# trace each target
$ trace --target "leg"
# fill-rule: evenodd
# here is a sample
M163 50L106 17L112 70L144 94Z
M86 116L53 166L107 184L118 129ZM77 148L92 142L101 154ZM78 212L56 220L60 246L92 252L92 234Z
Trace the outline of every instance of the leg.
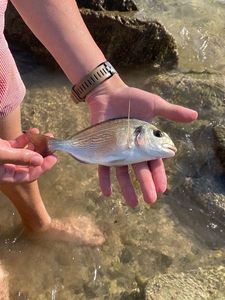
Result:
M51 219L47 212L41 197L38 186L37 181L30 183L14 185L6 183L0 185L1 191L7 196L17 209L20 215L25 228L32 233L42 233L43 238L45 236L63 240L68 240L70 239L81 244L99 245L104 242L104 238L102 234L99 230L91 221L84 217L75 219L72 218L63 220L51 220ZM18 108L6 117L1 119L0 120L0 137L4 139L12 139L21 134L20 108Z
M0 300L9 300L9 296L8 279L8 274L4 269L1 264L0 262Z
M26 228L32 231L42 231L49 226L51 220L45 208L40 195L38 186L37 181L33 181L35 182L22 184L14 185L6 183L0 185L1 191L11 200L18 211ZM19 107L6 117L0 119L0 137L4 139L13 139L21 134L21 128L20 109Z

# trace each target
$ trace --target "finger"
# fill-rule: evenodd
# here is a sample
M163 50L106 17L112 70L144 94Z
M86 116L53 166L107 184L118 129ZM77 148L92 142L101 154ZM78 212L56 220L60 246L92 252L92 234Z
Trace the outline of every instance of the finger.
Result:
M30 167L24 166L15 166L16 168L13 180L14 183L26 183L31 182L30 177Z
M26 133L29 140L27 147L29 150L35 151L35 146L33 143L32 145L31 138L33 135L34 134L39 134L40 130L39 132L39 129L35 128L32 128L28 130L27 131Z
M4 164L6 165L0 165L0 182L14 182L15 167L14 165L10 165Z
M30 141L28 134L26 132L22 134L14 140L10 140L9 142L12 147L17 148L24 148ZM39 133L39 130L36 128L31 128L33 129L29 129L28 132Z
M15 171L13 182L18 182L16 183L23 182L31 182L37 179L47 171L53 167L57 160L57 158L53 155L48 155L44 160L44 164L43 162L42 166L31 167L21 166L15 166L16 168L16 173Z
M158 159L158 160L149 161L148 164L151 171L152 176L155 186L156 192L159 193L163 193L166 191L167 185L167 178L163 161L162 159Z
M12 183L16 183L27 182L29 181L25 179L29 177L29 168L27 167L21 167L21 169L17 170L17 168L18 166L11 164L3 164L5 165L0 165L0 183L5 183L3 182Z
M21 135L14 140L10 140L9 142L12 147L17 148L23 148L29 143L29 139L27 135L25 134L27 133L25 133Z
M42 171L45 172L49 170L55 165L57 161L57 157L54 155L49 155L45 157L44 160L43 164L41 166Z
M17 183L22 183L31 182L35 180L41 176L44 173L53 167L57 160L57 159L54 155L50 155L44 159L44 163L40 166L31 167L23 166L19 166L11 164L8 164L0 165L0 182Z
M150 203L154 203L157 199L157 195L155 185L153 180L152 175L147 163L145 162L141 162L143 163L138 163L133 165L133 168L136 176L140 184L140 185L143 195L145 202Z
M116 169L116 173L117 179L119 183L121 190L123 196L128 205L134 208L135 207L137 206L138 202L137 197L128 173L128 166L125 166L121 167L117 167Z
M39 154L34 152L27 149L18 149L10 148L8 149L0 149L0 164L8 163L13 164L26 165L30 165L37 166L42 164L43 162L43 157Z
M30 167L29 170L29 178L27 178L27 180L32 181L36 180L38 178L44 173L49 170L54 166L57 161L57 157L54 155L50 155L46 157L45 156L43 164L40 166L34 167Z
M109 197L111 195L112 191L110 177L110 168L106 166L99 165L98 168L99 183L101 191L102 191L103 195Z
M190 122L196 120L198 116L198 113L194 110L181 106L173 104L172 104L157 96L157 99L155 105L155 114L158 115L162 116L168 119L179 122Z

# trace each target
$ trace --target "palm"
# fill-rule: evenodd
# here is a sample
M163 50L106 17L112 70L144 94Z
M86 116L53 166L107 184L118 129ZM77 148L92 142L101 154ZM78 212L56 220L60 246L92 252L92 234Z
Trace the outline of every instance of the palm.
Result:
M130 117L150 121L157 115L159 115L175 121L189 122L197 118L197 114L195 111L179 106L170 104L158 96L135 88L131 88L124 85L124 86L116 90L106 94L102 93L92 96L88 101L91 117L92 124L98 123L108 119L123 117L127 117L129 104L130 102ZM167 178L165 172L163 161L159 159L152 161L139 163L132 165L135 174L140 184L144 199L148 203L152 203L156 201L157 197L157 193L161 193L165 191L167 186ZM138 203L136 194L129 176L128 170L128 166L116 167L116 175L123 195L126 201L130 206L135 207ZM110 169L105 166L99 166L99 176L100 186L103 194L107 196L111 195Z
M92 101L89 106L91 111L91 121L93 124L109 119L123 117L128 117L128 112L129 104L130 102L130 116L133 117L144 120L149 120L153 118L155 114L154 107L154 103L149 101L149 98L146 102L146 92L133 88L125 87L124 89L118 90L110 95L99 95L94 99L98 101Z

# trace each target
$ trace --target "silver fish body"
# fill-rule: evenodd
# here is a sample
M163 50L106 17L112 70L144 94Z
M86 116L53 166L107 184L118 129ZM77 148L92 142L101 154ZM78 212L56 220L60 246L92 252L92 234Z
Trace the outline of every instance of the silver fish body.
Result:
M58 150L60 151L67 152L80 161L87 163L109 166L120 166L125 165L162 158L166 158L174 156L176 151L176 147L168 135L149 123L141 120L133 119L127 119L123 118L110 120L97 124L77 133L71 138L67 140L60 140L52 138L47 140L48 151L53 152ZM35 144L34 140L31 141Z

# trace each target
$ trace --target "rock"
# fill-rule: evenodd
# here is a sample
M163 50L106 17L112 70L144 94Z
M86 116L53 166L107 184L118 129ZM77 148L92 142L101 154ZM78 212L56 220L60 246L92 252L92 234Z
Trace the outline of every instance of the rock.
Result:
M205 175L200 178L195 178L187 177L181 181L180 185L173 190L169 196L170 201L169 202L174 213L180 221L180 223L191 230L191 236L195 238L202 243L213 249L224 247L225 243L225 231L224 227L225 215L225 192L224 183L225 177L220 174L216 176Z
M185 193L185 201L189 199L196 204L197 203L205 210L208 215L219 222L223 225L225 220L225 184L224 186L225 176L221 164L217 157L215 150L215 140L213 137L214 127L209 125L203 125L192 133L192 151L188 156L187 152L182 153L179 158L182 170L188 166L188 173L183 173L182 185L178 180L173 192L176 197L177 201L183 202L183 196Z
M224 226L225 218L225 175L222 167L215 150L215 141L213 137L213 126L208 124L201 126L189 135L189 144L184 149L180 148L179 165L177 166L179 170L174 176L172 187L169 194L170 201L170 205L182 224L192 229L192 235L211 248L223 247L225 242L225 230Z
M121 13L98 12L85 9L81 9L82 16L93 37L109 61L117 67L122 66L142 64L157 64L169 68L177 64L178 60L178 54L174 38L169 33L162 24L156 21L141 21L130 15L128 16ZM22 20L12 5L9 4L6 16L6 21L5 32L7 39L13 47L18 46L24 49L31 51L39 61L47 65L56 66L55 61L49 53L35 37Z
M180 273L160 275L156 276L153 280L149 280L147 284L146 289L145 299L148 300L190 300L194 299L198 300L209 299L224 299L225 287L225 266L216 266L218 267L199 268L195 270L192 270L186 273Z
M168 202L179 221L183 225L191 231L191 235L210 247L217 248L225 245L225 185L224 162L225 154L224 147L225 133L224 126L217 124L224 124L225 106L224 108L225 81L225 77L220 74L211 73L207 72L195 72L181 73L173 72L151 76L144 81L137 73L136 76L141 81L137 83L140 87L142 80L144 89L158 94L169 101L169 102L190 107L190 99L194 99L191 103L191 108L196 109L200 116L198 120L190 124L182 125L172 122L166 122L160 118L160 127L175 137L174 141L178 149L175 159L167 161L167 168L170 179L169 181Z
M220 159L221 163L225 169L225 127L221 125L217 125L219 126L215 126L213 129L215 137L216 145L217 154Z
M128 11L134 11L138 10L136 3L132 0L120 0L114 1L116 0L90 0L92 1L86 0L78 0L77 3L79 7L83 8L87 8L97 10L102 10L106 9L109 10Z
M137 6L135 2L136 1L130 0L116 0L118 1L112 0L107 0L106 3L106 9L111 10L128 11L134 11L138 10Z
M197 110L201 116L201 120L217 120L220 118L224 120L225 107L224 106L225 84L225 76L221 74L206 72L208 71L198 72L194 72L180 73L172 71L173 72L164 73L149 77L145 82L143 88L160 95L169 101L184 106L190 106L190 99L195 99L191 103L193 109Z
M130 262L132 259L132 253L128 248L124 248L122 251L120 258L121 263L125 264Z
M79 0L77 1L76 1L79 8L87 8L97 10L104 10L105 8L105 0L90 0L92 1L84 0Z
M109 60L118 66L145 64L157 64L170 67L178 63L178 56L174 39L167 31L163 25L156 21L148 22L126 17L122 15L111 15L108 13L103 13L91 12L87 10L82 10L82 14L86 23L86 24L98 45ZM99 24L103 24L100 29Z

